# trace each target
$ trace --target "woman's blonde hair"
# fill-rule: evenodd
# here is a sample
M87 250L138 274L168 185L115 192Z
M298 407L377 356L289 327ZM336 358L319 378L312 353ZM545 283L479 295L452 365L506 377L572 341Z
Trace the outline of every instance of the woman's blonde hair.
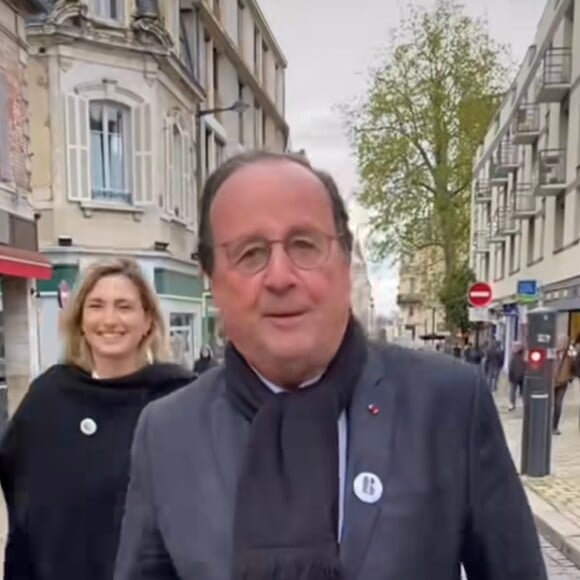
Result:
M64 336L64 362L78 366L88 371L92 371L93 363L90 348L86 341L82 329L83 310L88 295L102 278L110 276L123 276L133 283L138 290L143 308L151 320L150 331L143 340L140 349L143 355L143 362L164 362L172 359L167 328L156 294L146 279L137 261L129 258L116 259L99 261L87 268L72 295L70 301L64 310L61 329Z

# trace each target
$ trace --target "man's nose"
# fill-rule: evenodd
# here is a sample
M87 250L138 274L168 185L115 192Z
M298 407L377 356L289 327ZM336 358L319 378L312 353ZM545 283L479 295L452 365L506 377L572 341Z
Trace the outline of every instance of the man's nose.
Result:
M296 278L294 267L283 247L282 244L272 244L270 259L266 268L264 276L264 282L267 288L275 292L280 292L285 290L294 285Z

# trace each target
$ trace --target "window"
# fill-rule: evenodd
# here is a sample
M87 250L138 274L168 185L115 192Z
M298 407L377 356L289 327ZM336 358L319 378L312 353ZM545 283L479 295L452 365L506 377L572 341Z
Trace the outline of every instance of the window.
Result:
M97 17L108 19L117 20L121 19L121 0L93 0L94 4L94 12Z
M555 210L554 233L554 251L561 250L564 245L565 214L566 197L566 193L560 193L555 200Z
M212 132L206 127L205 134L204 144L205 164L204 168L205 172L205 177L209 176L213 170L213 166L211 161L211 157L213 150L212 144L213 138Z
M539 254L538 259L543 259L544 255L545 242L546 224L546 198L542 198L541 215L541 225L539 245Z
M518 258L519 254L518 250L519 238L519 234L515 234L510 236L509 241L509 270L510 274L516 272L519 268L519 262Z
M152 149L152 126L151 105L129 89L119 87L117 81L98 81L93 84L85 84L64 96L65 114L67 186L68 201L84 203L100 202L145 205L154 204L154 183Z
M196 351L194 337L194 314L188 313L170 313L169 321L171 344L175 362L191 369L195 361L195 353Z
M129 115L127 108L116 104L98 101L92 101L90 105L90 144L91 186L92 196L95 200L132 202L129 184L129 133L128 129Z
M196 185L194 179L194 149L190 135L186 130L179 115L175 117L169 117L167 121L166 148L167 169L166 174L166 192L167 202L164 208L169 215L183 223L190 224L194 218L195 211Z
M215 156L216 154L215 166L216 168L220 166L225 160L225 144L220 140L215 137Z
M528 225L527 252L527 264L530 265L534 262L535 256L535 249L536 217L529 218Z
M218 95L220 86L219 77L219 69L220 55L217 49L215 47L213 50L213 57L212 61L213 71L213 88L216 96Z
M260 51L261 47L259 30L257 26L255 26L254 29L253 55L254 60L253 65L254 63L254 73L259 76L260 70Z
M245 137L244 116L245 112L241 110L238 114L238 125L239 143L244 145L245 141ZM238 101L244 101L244 86L242 82L238 82Z
M183 195L183 184L182 180L184 171L184 166L183 138L182 133L177 124L174 124L172 134L172 145L173 159L171 180L172 186L171 190L172 194L172 203L171 210L176 217L180 217L181 202Z
M269 81L268 77L269 55L269 50L267 44L264 42L262 42L262 68L261 77L262 83L265 89L268 90L268 81Z
M261 127L262 115L260 106L257 101L255 101L254 110L254 148L258 149L262 147L263 143L261 143L262 131Z
M245 7L244 2L238 1L237 24L237 28L238 48L243 57L244 39L244 25L245 11Z
M266 113L263 109L262 111L261 126L261 133L262 131L261 139L261 143L264 148L268 145L267 132L268 125L267 122L267 117Z

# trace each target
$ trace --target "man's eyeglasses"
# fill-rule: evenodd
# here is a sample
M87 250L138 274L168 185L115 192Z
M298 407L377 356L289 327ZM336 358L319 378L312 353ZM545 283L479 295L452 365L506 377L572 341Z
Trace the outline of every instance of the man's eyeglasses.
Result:
M295 267L302 270L313 270L323 265L328 258L332 242L341 236L329 235L314 229L307 229L295 232L281 240L274 240L261 237L253 237L222 244L225 251L229 266L244 275L250 276L258 273L266 268L271 260L273 244L281 244L287 256Z

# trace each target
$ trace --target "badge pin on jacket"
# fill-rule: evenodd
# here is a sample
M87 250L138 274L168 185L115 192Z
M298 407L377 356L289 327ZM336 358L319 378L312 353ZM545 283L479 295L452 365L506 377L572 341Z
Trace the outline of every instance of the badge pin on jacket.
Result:
M383 484L378 476L370 472L362 472L354 478L353 488L355 494L360 501L371 504L376 503L381 498L383 491Z

